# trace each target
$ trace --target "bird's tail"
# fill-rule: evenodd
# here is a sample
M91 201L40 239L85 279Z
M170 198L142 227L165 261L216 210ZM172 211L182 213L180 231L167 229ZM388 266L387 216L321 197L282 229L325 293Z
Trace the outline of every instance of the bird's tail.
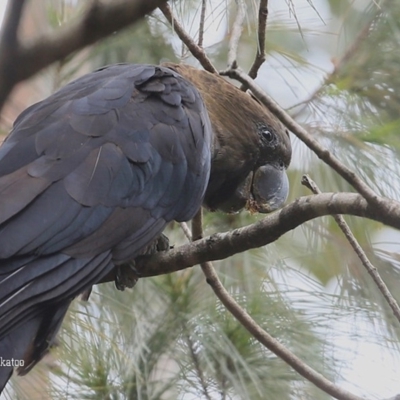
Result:
M69 305L69 301L65 306L57 309L57 315L39 315L35 318L28 320L0 340L0 393L1 393L11 376L16 367L18 374L23 375L27 373L43 356L53 341ZM50 326L46 327L45 321L49 321L50 316ZM45 335L41 336L40 330Z
M106 252L94 257L75 259L63 254L57 254L38 258L26 257L10 260L0 260L0 394L11 376L15 366L20 375L26 374L46 353L53 342L71 301L94 282L98 281L113 268L110 252Z

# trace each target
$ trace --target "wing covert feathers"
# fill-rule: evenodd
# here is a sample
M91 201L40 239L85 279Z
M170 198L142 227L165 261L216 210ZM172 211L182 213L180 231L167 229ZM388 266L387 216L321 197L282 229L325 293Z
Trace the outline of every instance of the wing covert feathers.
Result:
M12 131L0 148L0 356L25 359L25 367L19 371L25 374L44 355L53 340L72 299L105 276L117 265L135 257L159 236L168 221L181 221L191 219L201 205L210 173L211 125L203 102L195 87L172 70L159 66L121 64L103 68L72 82L48 98L26 109L16 120ZM12 373L12 369L0 368L0 392Z

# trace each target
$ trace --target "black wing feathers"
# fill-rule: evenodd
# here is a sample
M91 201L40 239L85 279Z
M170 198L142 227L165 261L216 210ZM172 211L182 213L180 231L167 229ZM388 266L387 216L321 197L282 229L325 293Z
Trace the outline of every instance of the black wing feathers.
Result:
M40 194L50 186L51 182L43 178L34 179L28 175L27 168L23 167L15 171L10 174L0 177L0 224L2 224L17 213L24 209L28 205ZM1 253L1 246L8 246L4 243L0 243L0 255Z
M211 143L209 121L199 95L193 87L175 73L167 69L153 66L116 65L92 73L68 85L46 100L31 107L18 118L13 131L0 151L0 155L7 163L0 161L0 171L7 167L7 174L14 164L14 171L0 179L0 193L18 190L17 204L11 206L1 198L7 199L9 195L0 197L0 222L20 212L21 219L15 218L15 231L19 230L26 212L29 218L30 203L38 197L37 213L42 214L46 203L46 219L52 219L51 225L59 227L61 232L70 223L77 223L75 214L71 211L60 220L50 215L63 214L57 200L52 205L39 195L61 181L67 193L68 209L102 206L109 207L141 207L156 218L174 219L189 219L197 211L208 181ZM49 241L48 226L40 221L37 226L21 238L21 247L16 242L11 246L23 248L28 243L38 243L37 247L31 246L26 248L27 254L40 248ZM59 199L66 196L59 187L56 194L48 195L49 199ZM4 250L0 243L0 256L8 257L12 254ZM103 213L99 213L99 220L103 223ZM85 216L81 215L81 225L85 223ZM40 240L41 226L45 232ZM28 160L19 154L29 154ZM11 223L7 230L14 229Z
M25 347L29 341L23 334L20 341L11 335L25 325L35 327L32 331L33 347L21 353L32 365L40 359L52 339L70 301L81 292L101 279L116 265L134 257L160 234L169 220L189 220L199 208L207 185L210 168L211 128L204 105L196 89L176 73L166 68L144 65L114 65L87 75L69 84L47 99L28 108L16 119L13 130L0 149L0 353L6 342Z

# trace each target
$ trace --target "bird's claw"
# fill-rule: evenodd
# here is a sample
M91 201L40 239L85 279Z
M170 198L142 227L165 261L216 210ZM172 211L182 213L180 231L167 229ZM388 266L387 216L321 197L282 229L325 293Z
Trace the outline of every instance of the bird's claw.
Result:
M130 261L130 262L117 266L116 270L115 279L115 285L117 289L123 291L127 288L133 288L136 284L141 274L136 270L134 261Z
M158 252L162 251L166 251L170 249L171 248L169 244L169 239L166 235L162 234L158 237L158 238L156 242L156 251Z
M141 274L136 267L135 260L132 260L116 267L115 278L115 284L117 289L123 291L127 288L133 288L141 276ZM144 255L150 255L161 251L165 251L170 248L169 243L169 238L162 233L156 240L151 243L143 254L138 256L136 259L138 260Z

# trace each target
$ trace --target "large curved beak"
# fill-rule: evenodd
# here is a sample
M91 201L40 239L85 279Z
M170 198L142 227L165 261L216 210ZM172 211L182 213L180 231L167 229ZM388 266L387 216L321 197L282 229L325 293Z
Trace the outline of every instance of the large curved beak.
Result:
M287 198L289 190L289 181L285 169L276 165L272 165L268 164L261 167L254 172L251 190L252 195L246 205L247 209L252 212L269 213L278 209L283 205Z
M218 206L218 209L227 213L236 213L245 208L252 212L269 213L278 209L283 205L287 198L289 189L289 184L285 169L274 165L264 165L255 171L250 173L238 186L229 200Z

